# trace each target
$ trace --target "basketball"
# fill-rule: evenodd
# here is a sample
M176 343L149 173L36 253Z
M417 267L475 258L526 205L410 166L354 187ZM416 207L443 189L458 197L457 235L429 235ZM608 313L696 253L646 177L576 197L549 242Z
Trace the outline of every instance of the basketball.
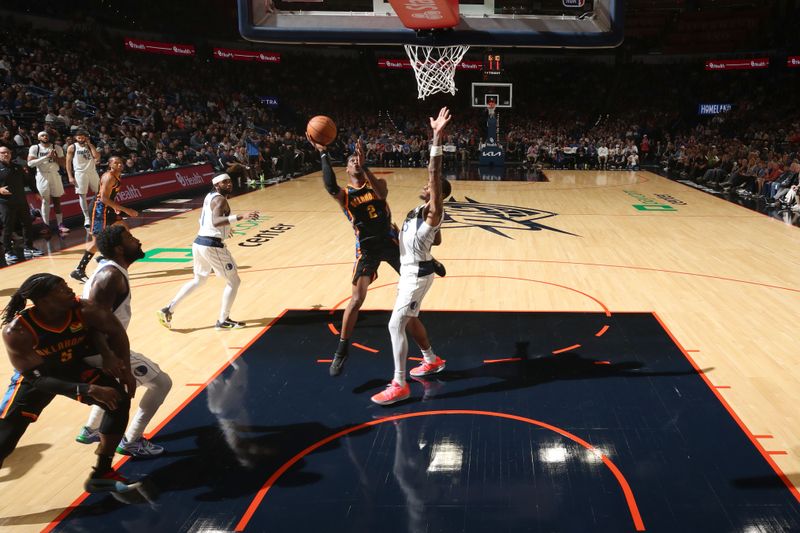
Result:
M337 128L335 123L330 117L319 115L311 118L308 123L306 130L309 137L316 143L327 146L337 137Z

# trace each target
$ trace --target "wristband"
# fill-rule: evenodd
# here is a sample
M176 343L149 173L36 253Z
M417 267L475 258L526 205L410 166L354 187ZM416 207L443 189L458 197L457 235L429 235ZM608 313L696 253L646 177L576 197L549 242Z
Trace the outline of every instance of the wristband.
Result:
M234 223L238 222L238 217L236 214L232 214L228 216L228 223L231 225L236 224Z
M430 147L430 156L433 157L442 156L443 154L443 149L442 145L435 145Z
M323 151L323 153L322 151L320 157L327 156L328 156L328 155L327 151Z
M83 397L88 397L89 390L90 386L89 384L81 383L76 386L76 393L77 397L79 400Z

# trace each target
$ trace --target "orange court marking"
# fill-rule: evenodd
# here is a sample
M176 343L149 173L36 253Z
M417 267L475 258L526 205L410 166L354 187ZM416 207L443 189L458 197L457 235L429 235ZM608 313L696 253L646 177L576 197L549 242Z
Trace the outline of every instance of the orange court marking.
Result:
M609 325L605 325L594 335L597 337L599 337L606 333L607 331L610 327Z
M333 434L309 446L294 456L271 475L259 491L236 526L234 531L243 531L268 492L281 476L295 464L309 454L331 442L351 433L373 426L391 421L425 416L442 415L474 415L495 417L524 422L544 428L559 434L582 446L597 456L609 469L615 477L623 492L636 531L644 531L645 527L642 519L632 490L624 476L612 461L588 442L565 430L538 420L500 412L469 410L437 410L393 415L356 425Z
M357 343L353 342L355 343L352 343L352 346L372 353L377 353L380 351L379 350L371 348L361 344Z
M581 347L581 344L575 344L564 348L552 351L552 355L556 355L576 349Z
M766 451L727 402L720 392L712 385L709 379L687 352L657 313L653 312L652 315L659 323L670 338L681 351L698 374L704 381L730 415L738 425L782 481L798 502L800 502L800 492L788 478L777 464L770 456L770 452Z
M515 361L519 361L522 359L519 357L516 357L512 358L496 359L484 360L483 363L488 364L495 363L510 362Z

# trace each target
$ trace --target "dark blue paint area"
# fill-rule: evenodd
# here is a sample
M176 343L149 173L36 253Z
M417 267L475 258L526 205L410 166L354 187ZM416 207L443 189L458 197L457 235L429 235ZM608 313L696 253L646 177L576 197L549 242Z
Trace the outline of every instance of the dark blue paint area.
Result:
M124 505L107 496L91 496L57 528L61 531L98 531L113 527L134 531L176 531L233 530L264 482L282 465L309 446L337 432L390 415L439 410L473 410L513 414L556 426L586 441L609 457L629 482L648 532L691 532L800 531L800 505L651 314L547 313L424 312L422 316L438 354L447 360L447 370L423 382L411 381L412 399L390 407L374 406L368 398L386 384L393 371L386 312L362 312L353 341L380 350L376 355L353 347L343 375L334 379L317 359L329 359L337 341L326 326L332 317L326 312L292 311L285 314L230 367L156 435L154 441L168 448L165 457L128 462L121 470L131 478L145 477L162 492L156 504ZM443 414L388 421L351 433L305 456L278 479L250 520L246 531L439 532L619 532L636 530L620 485L607 466L580 444L540 425L476 414ZM551 352L577 343L582 347L556 356ZM483 364L484 359L521 358L513 362ZM604 336L593 336L605 323L611 326ZM413 346L409 356L420 357Z

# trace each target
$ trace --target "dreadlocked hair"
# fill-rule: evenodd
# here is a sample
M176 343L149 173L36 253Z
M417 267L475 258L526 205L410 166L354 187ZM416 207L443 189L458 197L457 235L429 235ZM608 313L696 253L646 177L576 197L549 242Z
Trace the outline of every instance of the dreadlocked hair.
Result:
M12 321L17 314L25 308L27 299L34 301L46 295L60 283L64 282L63 278L47 273L39 273L31 276L23 282L19 288L12 296L8 304L3 311L3 315L2 324L6 324Z

